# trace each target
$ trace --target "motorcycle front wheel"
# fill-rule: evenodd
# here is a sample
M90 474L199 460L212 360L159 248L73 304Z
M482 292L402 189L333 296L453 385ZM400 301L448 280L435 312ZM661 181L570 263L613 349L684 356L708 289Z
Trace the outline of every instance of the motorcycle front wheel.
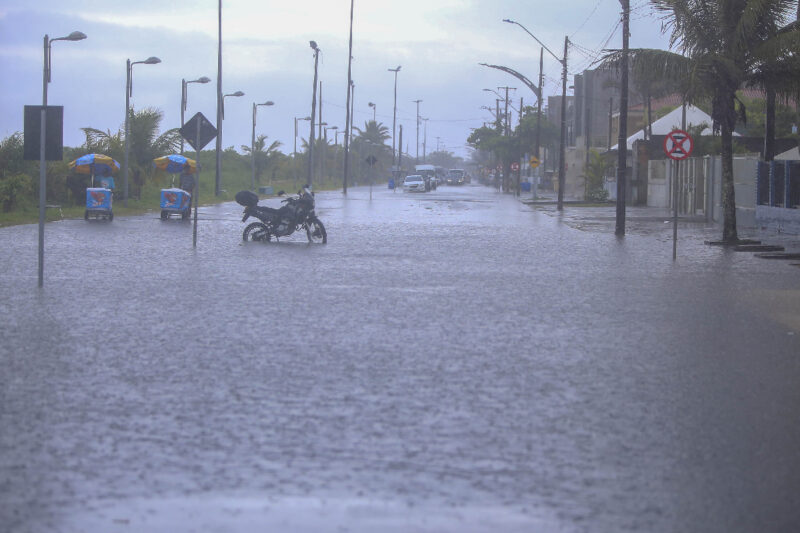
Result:
M327 234L324 226L320 220L315 217L309 219L306 225L306 231L308 239L310 243L324 244L327 243Z
M248 225L243 232L243 241L251 241L266 242L270 241L271 237L268 226L260 222L255 222Z

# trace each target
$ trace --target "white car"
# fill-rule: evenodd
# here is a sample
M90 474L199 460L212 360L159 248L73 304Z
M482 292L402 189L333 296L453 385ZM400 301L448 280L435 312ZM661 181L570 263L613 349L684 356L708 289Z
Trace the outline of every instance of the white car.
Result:
M403 192L411 192L415 191L420 192L426 192L426 187L424 178L420 175L409 175L405 177L403 184Z

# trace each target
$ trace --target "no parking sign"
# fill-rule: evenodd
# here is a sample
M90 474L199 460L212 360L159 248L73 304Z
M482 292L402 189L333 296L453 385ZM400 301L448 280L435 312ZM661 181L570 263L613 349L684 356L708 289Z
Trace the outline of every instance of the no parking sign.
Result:
M693 149L693 141L690 135L686 132L682 130L673 130L665 137L663 146L665 154L670 158L677 161L683 160L689 157Z

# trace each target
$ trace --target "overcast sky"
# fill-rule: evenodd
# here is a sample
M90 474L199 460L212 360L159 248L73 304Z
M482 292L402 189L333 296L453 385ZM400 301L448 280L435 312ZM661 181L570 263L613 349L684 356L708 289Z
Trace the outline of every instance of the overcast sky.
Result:
M373 117L368 102L377 104L377 119L391 130L394 74L386 69L402 65L398 78L397 116L404 129L403 143L413 156L416 149L416 100L421 98L420 115L427 118L427 153L439 147L466 156L465 140L471 129L491 120L491 115L480 106L495 106L495 96L481 89L511 85L515 108L522 96L527 106L535 101L534 95L510 75L478 65L482 62L507 66L537 80L539 45L518 26L501 22L505 17L518 21L561 57L565 34L576 44L569 51L570 77L588 67L599 49L621 47L619 0L571 0L560 2L522 0L355 0L353 43L353 78L355 85L355 126L362 126ZM156 55L162 64L133 66L133 107L155 107L164 112L163 129L180 126L181 79L212 78L212 83L189 85L187 119L199 111L216 123L217 37L217 0L2 0L0 8L0 136L23 130L23 105L42 103L42 36L62 37L77 29L89 35L83 42L54 42L52 80L47 93L50 105L64 105L64 141L67 146L80 146L84 140L81 126L117 132L124 120L126 58L137 62ZM350 0L223 0L223 93L244 92L246 96L226 98L223 147L249 145L252 125L252 103L274 100L275 107L258 107L257 132L282 142L284 153L294 150L294 118L310 115L314 57L308 41L314 39L322 50L319 71L323 94L323 121L344 130ZM631 47L665 47L668 42L645 0L632 0ZM560 94L560 64L545 51L545 95ZM308 137L308 122L300 122L300 136ZM421 127L419 151L422 155L424 131Z

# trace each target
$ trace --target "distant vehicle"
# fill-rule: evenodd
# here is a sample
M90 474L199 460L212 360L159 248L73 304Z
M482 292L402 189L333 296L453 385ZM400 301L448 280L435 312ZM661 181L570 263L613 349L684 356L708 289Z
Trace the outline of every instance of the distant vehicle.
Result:
M403 183L403 192L425 192L428 190L425 179L422 175L415 174L406 176Z
M447 177L447 185L463 185L466 180L466 172L462 169L449 169Z
M417 174L423 177L425 181L425 191L435 190L437 187L436 173L434 165L424 164L419 164L415 166L416 175Z

